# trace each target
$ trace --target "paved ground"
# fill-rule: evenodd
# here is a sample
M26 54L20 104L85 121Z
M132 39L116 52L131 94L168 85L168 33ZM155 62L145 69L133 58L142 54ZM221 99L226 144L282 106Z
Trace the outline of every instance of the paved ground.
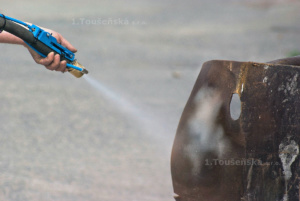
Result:
M100 200L109 201L143 201L172 200L172 188L169 164L170 152L178 120L203 62L213 59L222 59L246 61L266 61L284 57L300 50L300 3L295 1L225 0L180 1L162 0L98 1L94 0L82 2L78 0L42 2L28 0L19 2L7 1L1 8L4 14L59 31L80 50L76 56L90 71L90 78L101 81L97 84L98 88L91 87L84 79L75 79L71 75L51 72L34 63L24 48L10 45L2 45L0 84L1 89L0 98L0 199L4 201L46 201L50 200L69 201L96 201Z

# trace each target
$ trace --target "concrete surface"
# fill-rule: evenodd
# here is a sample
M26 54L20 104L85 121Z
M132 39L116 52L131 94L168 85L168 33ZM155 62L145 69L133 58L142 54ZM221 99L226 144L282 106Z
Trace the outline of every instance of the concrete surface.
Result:
M173 195L169 163L172 144L177 125L182 111L203 62L213 59L220 59L263 62L284 57L295 51L300 51L300 5L298 1L220 0L190 0L186 1L172 0L130 0L125 2L120 0L88 1L42 1L27 0L22 1L6 1L1 7L1 12L9 16L53 29L61 33L79 50L75 57L89 69L91 78L100 81L110 92L105 94L90 85L83 79L77 79L68 74L51 72L34 63L24 47L1 44L0 100L0 201L41 201L46 200L77 201L141 201L173 200Z

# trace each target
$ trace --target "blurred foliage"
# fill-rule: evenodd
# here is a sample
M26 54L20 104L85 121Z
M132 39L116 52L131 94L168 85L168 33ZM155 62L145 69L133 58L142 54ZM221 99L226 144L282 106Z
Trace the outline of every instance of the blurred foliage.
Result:
M286 56L289 57L297 56L300 55L300 51L298 50L292 50L288 52Z

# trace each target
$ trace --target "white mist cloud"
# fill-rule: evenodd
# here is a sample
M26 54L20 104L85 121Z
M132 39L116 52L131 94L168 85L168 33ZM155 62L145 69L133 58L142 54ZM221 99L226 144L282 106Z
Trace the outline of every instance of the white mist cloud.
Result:
M219 92L211 88L206 88L201 89L196 96L194 104L197 106L193 114L188 121L189 143L186 148L186 152L191 161L193 165L193 174L197 175L201 171L201 167L205 161L204 157L206 153L215 153L220 158L224 152L227 145L227 141L224 137L224 131L221 125L216 122L217 117L220 111L222 104L221 96Z

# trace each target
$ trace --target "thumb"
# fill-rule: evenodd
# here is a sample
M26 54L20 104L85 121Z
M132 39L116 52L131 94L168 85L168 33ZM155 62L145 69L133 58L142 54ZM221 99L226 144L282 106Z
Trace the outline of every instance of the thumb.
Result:
M62 45L74 53L78 52L77 51L77 49L69 42L65 39L63 38L61 42Z

